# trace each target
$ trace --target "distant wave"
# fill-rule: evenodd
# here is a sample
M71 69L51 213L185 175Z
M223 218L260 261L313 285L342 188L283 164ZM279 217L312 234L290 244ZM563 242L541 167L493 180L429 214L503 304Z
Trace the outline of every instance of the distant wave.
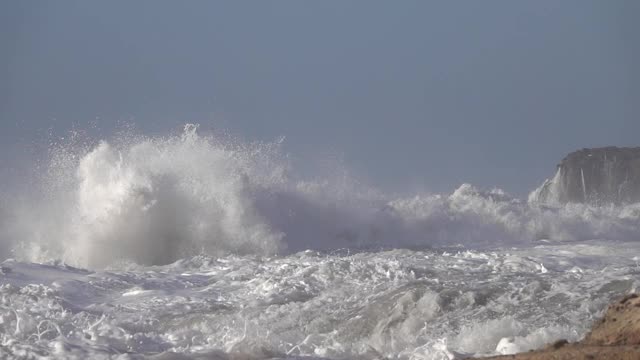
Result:
M325 250L347 248L459 246L482 247L525 244L540 239L567 241L598 238L636 240L640 237L640 205L598 207L575 204L551 208L512 198L500 190L482 191L466 183L450 194L422 194L402 199L361 186L355 179L327 174L325 178L300 180L279 143L246 143L227 136L199 135L197 125L187 124L181 134L162 137L151 137L127 134L85 145L71 144L54 147L34 187L27 192L4 196L0 222L3 256L38 262L59 259L71 264L87 267L104 267L123 260L146 264L165 264L195 254L239 254L276 255L308 249Z

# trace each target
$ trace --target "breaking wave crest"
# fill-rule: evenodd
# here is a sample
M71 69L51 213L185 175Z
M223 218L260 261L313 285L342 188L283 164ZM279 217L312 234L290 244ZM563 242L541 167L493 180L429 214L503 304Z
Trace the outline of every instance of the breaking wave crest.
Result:
M637 241L640 234L640 205L597 207L575 204L552 208L513 198L500 190L482 191L466 183L450 194L423 194L407 197L394 196L367 188L349 177L327 174L326 178L301 179L282 150L280 141L269 143L248 143L226 136L198 134L196 125L187 125L181 134L163 137L121 135L109 140L81 145L77 143L54 147L40 179L25 193L17 192L3 207L0 255L33 261L60 260L83 267L106 267L125 260L143 264L166 264L188 256L204 253L212 255L237 254L277 255L306 249L327 250L335 249L450 246L487 247L518 244L543 239L566 241L601 238Z

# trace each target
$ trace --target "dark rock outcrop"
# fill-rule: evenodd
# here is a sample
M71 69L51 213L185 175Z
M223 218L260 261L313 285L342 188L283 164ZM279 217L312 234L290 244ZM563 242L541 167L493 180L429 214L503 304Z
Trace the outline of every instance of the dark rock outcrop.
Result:
M640 202L640 147L632 148L604 147L605 148L584 149L571 153L562 160L553 179L547 181L530 195L529 200L535 202L543 204L556 205L568 203L587 203L596 205L609 204L623 204Z

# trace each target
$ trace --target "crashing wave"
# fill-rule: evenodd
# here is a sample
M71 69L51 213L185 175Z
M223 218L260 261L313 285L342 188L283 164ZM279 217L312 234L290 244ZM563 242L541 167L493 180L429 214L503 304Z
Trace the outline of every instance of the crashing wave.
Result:
M222 136L198 134L196 125L187 125L181 134L165 137L124 135L85 146L61 146L53 149L47 169L38 185L6 202L0 246L4 256L39 262L57 259L82 267L100 268L124 261L150 265L165 264L193 255L253 254L270 256L308 249L322 250L444 246L487 247L522 244L541 239L564 241L598 238L636 240L640 230L640 209L639 205L601 206L570 204L547 207L513 198L499 189L484 192L466 183L450 194L420 194L408 197L397 197L366 188L353 179L332 180L331 174L311 181L300 179L281 149L281 143L248 143ZM556 191L557 182L551 181L535 197Z

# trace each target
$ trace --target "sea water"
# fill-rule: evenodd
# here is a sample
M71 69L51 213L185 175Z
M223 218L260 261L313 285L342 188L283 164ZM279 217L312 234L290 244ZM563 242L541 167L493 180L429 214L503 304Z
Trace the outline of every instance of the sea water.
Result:
M613 298L636 290L640 279L640 205L594 207L580 204L550 207L513 198L499 189L482 191L466 183L450 194L391 195L365 186L341 171L310 179L300 178L281 148L281 143L246 143L227 136L198 134L197 126L187 125L182 133L161 137L126 134L104 140L76 139L54 146L25 189L4 193L0 218L0 254L3 260L0 277L0 355L4 357L160 359L218 358L437 359L526 351L559 339L579 340Z

